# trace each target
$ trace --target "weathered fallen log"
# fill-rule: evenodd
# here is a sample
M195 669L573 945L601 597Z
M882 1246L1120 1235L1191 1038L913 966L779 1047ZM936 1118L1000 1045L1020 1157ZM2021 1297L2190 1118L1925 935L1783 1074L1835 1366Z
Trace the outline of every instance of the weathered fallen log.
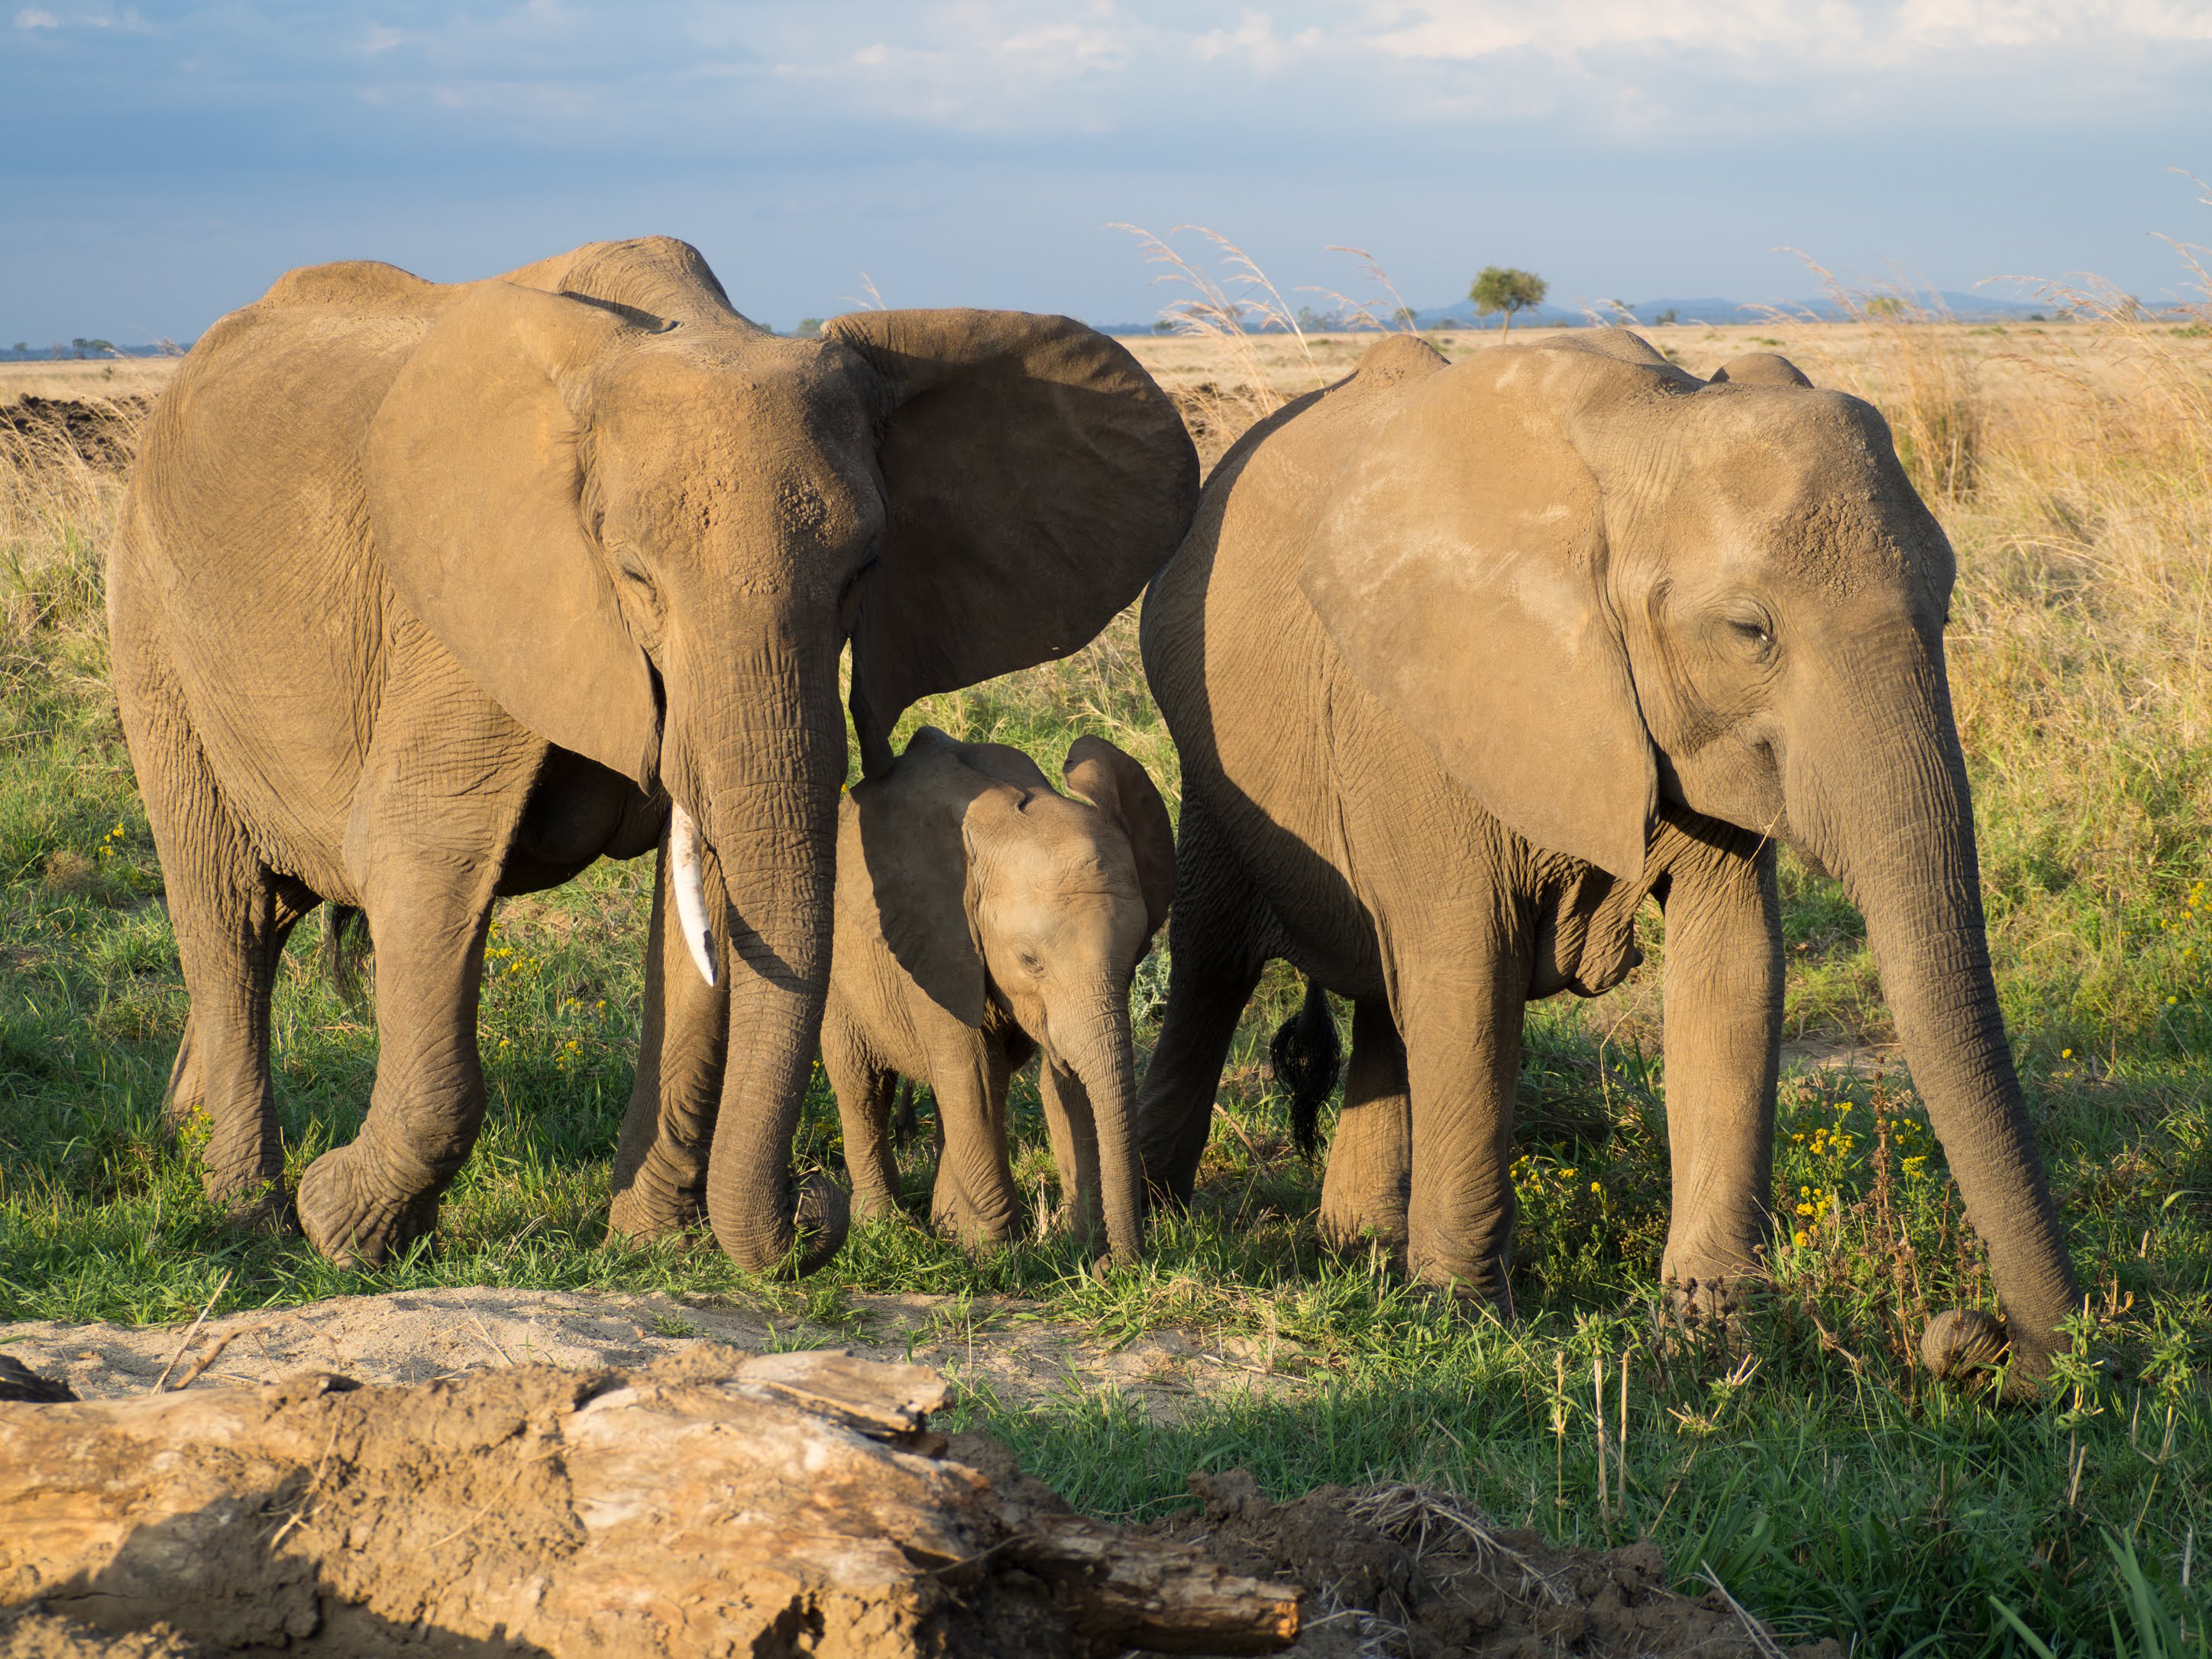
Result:
M894 1655L1277 1651L1297 1633L1297 1591L1232 1576L1194 1547L1137 1536L1000 1492L978 1471L949 1460L927 1419L946 1393L934 1372L825 1352L756 1356L706 1345L635 1374L514 1368L414 1387L367 1388L315 1372L260 1389L199 1389L98 1403L0 1403L0 1608L30 1605L112 1632L166 1623L185 1639L219 1650L270 1647L319 1654Z

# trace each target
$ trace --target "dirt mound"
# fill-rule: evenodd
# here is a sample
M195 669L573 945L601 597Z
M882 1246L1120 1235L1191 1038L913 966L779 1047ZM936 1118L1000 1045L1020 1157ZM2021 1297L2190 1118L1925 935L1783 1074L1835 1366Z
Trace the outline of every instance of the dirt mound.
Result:
M200 1659L200 1653L162 1625L143 1632L110 1633L41 1611L0 1609L0 1659Z
M1200 1549L996 1493L988 1476L953 1459L927 1419L949 1391L933 1371L828 1352L756 1355L702 1342L641 1370L572 1372L543 1365L495 1368L412 1387L368 1387L319 1372L258 1389L189 1389L93 1402L0 1402L0 1606L31 1607L6 1635L8 1653L163 1655L164 1623L204 1655L283 1651L344 1656L433 1654L845 1655L849 1659L1120 1654L1132 1648L1240 1653L1276 1652L1296 1637L1297 1592L1230 1573ZM113 1650L53 1616L155 1643Z
M418 1383L507 1364L550 1364L567 1369L635 1368L707 1340L744 1349L836 1346L879 1359L926 1362L966 1385L1017 1406L1061 1389L1073 1374L1089 1389L1112 1389L1154 1417L1170 1419L1195 1404L1227 1399L1293 1397L1311 1386L1297 1346L1165 1329L1124 1341L1049 1317L1048 1304L1029 1299L963 1296L852 1294L833 1325L778 1309L769 1301L468 1286L335 1297L278 1310L259 1309L214 1316L198 1328L36 1322L0 1325L0 1347L88 1400L143 1395L167 1370L169 1387L188 1374L198 1387L262 1386L301 1369L337 1372L366 1382Z
M34 459L50 459L72 453L96 469L116 471L126 471L135 456L139 428L153 401L144 396L82 399L53 398L31 394L0 406L0 430L10 433Z
M1702 1659L1772 1659L1785 1650L1717 1589L1694 1600L1668 1590L1664 1559L1649 1540L1606 1553L1552 1546L1535 1532L1498 1528L1454 1498L1401 1485L1353 1491L1327 1486L1287 1504L1269 1501L1247 1472L1190 1477L1205 1510L1161 1523L1158 1535L1203 1547L1232 1571L1297 1582L1304 1589L1303 1638L1289 1651L1305 1659L1406 1656L1407 1659L1532 1659L1564 1653L1603 1659L1697 1655ZM1842 1659L1832 1640L1796 1650L1793 1659Z

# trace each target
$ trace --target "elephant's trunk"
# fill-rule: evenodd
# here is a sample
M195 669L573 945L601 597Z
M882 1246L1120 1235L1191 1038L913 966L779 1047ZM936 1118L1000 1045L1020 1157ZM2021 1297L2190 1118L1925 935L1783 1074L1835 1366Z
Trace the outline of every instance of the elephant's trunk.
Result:
M1788 788L1791 817L1861 909L1908 1066L1964 1198L1967 1217L1988 1249L2018 1376L2041 1376L2063 1343L2057 1327L2081 1300L2007 1039L1990 963L1970 794L1939 649L1914 638L1900 660L1882 664L1864 680L1882 692L1832 699L1820 740L1807 748L1822 757L1816 777L1796 765Z
M811 1273L834 1256L844 1239L848 1216L843 1191L817 1176L794 1198L788 1160L817 1043L830 968L836 799L844 769L844 729L836 695L835 653L809 643L803 629L727 629L724 648L713 692L686 710L701 829L715 851L722 878L723 918L729 958L727 1060L707 1176L708 1213L719 1243L738 1265L760 1272L782 1265L798 1245L797 1271Z
M1119 997L1109 996L1082 1010L1058 1046L1060 1055L1077 1076L1089 1100L1097 1148L1101 1202L1110 1254L1116 1261L1134 1261L1141 1253L1143 1240L1143 1176L1135 1133L1135 1085L1133 1048L1126 989Z

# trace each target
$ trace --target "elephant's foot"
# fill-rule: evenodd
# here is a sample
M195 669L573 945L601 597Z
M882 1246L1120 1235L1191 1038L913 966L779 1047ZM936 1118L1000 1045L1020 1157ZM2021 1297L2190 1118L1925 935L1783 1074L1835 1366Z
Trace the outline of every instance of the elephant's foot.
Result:
M704 1193L649 1187L641 1181L614 1194L610 1206L609 1231L638 1246L688 1235L705 1220Z
M1316 1220L1319 1237L1325 1247L1347 1256L1366 1256L1379 1247L1391 1269L1401 1273L1407 1272L1408 1231L1403 1212L1378 1213L1334 1209L1325 1202Z
M209 1199L222 1209L226 1224L240 1232L265 1231L280 1236L298 1230L297 1212L280 1176L258 1174L225 1176L211 1169L204 1172L203 1187Z
M955 1184L941 1178L932 1191L931 1223L933 1229L972 1253L981 1253L1015 1242L1024 1236L1019 1198L1009 1190L1003 1203L987 1213L969 1201Z
M1731 1352L1744 1345L1746 1318L1767 1287L1761 1276L1740 1270L1669 1279L1663 1286L1659 1314L1668 1333L1694 1342L1717 1340Z
M222 1211L228 1224L242 1231L265 1229L281 1232L296 1225L296 1217L283 1182L281 1159L258 1154L242 1159L210 1158L203 1150L202 1185L206 1196Z
M888 1191L856 1184L850 1200L851 1214L854 1219L866 1222L905 1219L905 1209L896 1195Z
M311 1244L335 1265L375 1267L434 1229L438 1201L436 1191L410 1194L397 1188L377 1172L357 1143L333 1149L315 1160L301 1181L297 1203L301 1225Z
M968 1212L937 1213L932 1217L933 1229L972 1255L982 1255L1018 1241L1024 1234L1016 1220L979 1220Z
M1510 1278L1510 1261L1500 1255L1476 1263L1455 1263L1414 1255L1408 1251L1407 1275L1417 1282L1450 1296L1462 1304L1490 1308L1500 1320L1510 1322L1516 1317Z

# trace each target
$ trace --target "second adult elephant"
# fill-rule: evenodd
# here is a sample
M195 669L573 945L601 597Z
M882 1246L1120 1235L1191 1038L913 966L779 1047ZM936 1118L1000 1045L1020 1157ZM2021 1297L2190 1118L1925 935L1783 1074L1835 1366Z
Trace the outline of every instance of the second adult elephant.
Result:
M1326 1229L1399 1238L1416 1274L1504 1301L1515 1218L1510 1144L1524 1001L1565 989L1597 994L1633 966L1632 915L1647 895L1666 908L1665 1043L1674 1203L1662 1272L1677 1287L1724 1307L1768 1242L1782 982L1774 837L1839 875L1862 911L1911 1072L1990 1259L2020 1374L2045 1368L2077 1290L2007 1042L1989 963L1966 774L1949 706L1942 642L1954 568L1946 538L1905 479L1879 415L1856 399L1814 389L1783 359L1755 355L1700 381L1628 334L1594 331L1549 346L1489 349L1455 365L1410 338L1378 343L1348 380L1297 401L1249 434L1212 473L1190 536L1148 592L1141 631L1147 675L1181 752L1184 775L1169 1006L1139 1104L1148 1176L1172 1196L1189 1196L1228 1041L1264 962L1282 956L1355 1005L1352 1066L1322 1198Z
M495 896L559 884L601 855L634 856L667 837L648 1000L657 1062L640 1073L648 1121L664 1084L714 1086L705 1206L722 1247L755 1268L789 1257L802 1212L787 1167L828 980L836 799L848 768L839 657L852 644L851 708L867 770L888 766L890 729L908 702L1072 651L1096 633L1173 549L1196 496L1196 458L1172 406L1120 345L1066 319L972 311L871 313L834 320L814 339L782 339L738 314L696 251L667 238L591 246L495 280L442 286L369 262L299 270L201 338L152 416L109 569L117 696L161 858L191 1006L171 1104L210 1118L204 1178L220 1198L266 1210L283 1172L268 1054L270 988L289 929L320 900L364 909L376 949L377 1077L362 1133L307 1169L296 1202L308 1238L328 1255L375 1263L424 1231L477 1135L485 1102L474 1025L485 934ZM634 1231L684 1218L629 1141L615 1181ZM815 1185L811 1263L842 1237L842 1194ZM711 1014L684 998L695 963L720 982Z

